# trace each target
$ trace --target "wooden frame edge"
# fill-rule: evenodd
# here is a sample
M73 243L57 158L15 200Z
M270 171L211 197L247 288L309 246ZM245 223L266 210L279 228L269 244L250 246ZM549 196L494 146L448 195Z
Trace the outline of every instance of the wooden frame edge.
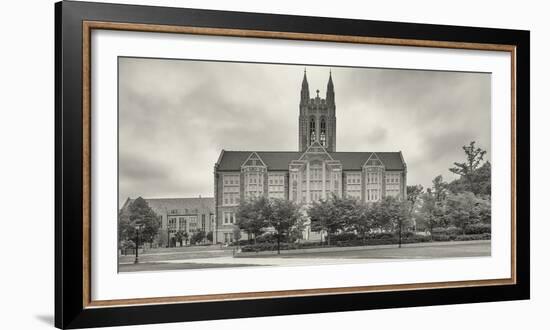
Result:
M517 285L516 234L516 157L516 45L459 42L355 36L254 30L194 27L189 26L110 22L86 20L82 22L82 72L83 94L82 102L83 116L83 202L83 308L94 308L162 304L242 300L344 294L353 294L373 292L402 291L485 286L510 285ZM511 215L511 277L502 279L476 280L409 284L383 285L292 290L199 295L108 300L91 300L91 124L91 33L93 29L141 32L188 34L198 35L277 39L368 44L439 48L511 52L511 106L512 118L511 126L512 134L511 164L512 168Z

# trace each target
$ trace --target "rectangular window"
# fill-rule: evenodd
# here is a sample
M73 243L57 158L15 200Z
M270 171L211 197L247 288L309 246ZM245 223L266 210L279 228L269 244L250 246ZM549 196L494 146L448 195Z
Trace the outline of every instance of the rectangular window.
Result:
M240 186L239 181L240 183L240 175L236 174L223 174L223 205L237 205L239 202Z
M227 211L228 212L223 212L223 223L226 224L233 224L237 221L236 220L235 214L236 213Z
M186 221L184 217L180 217L179 220L179 230L186 231Z
M270 198L274 198L283 199L284 197L284 180L285 174L279 174L272 173L268 174L268 197Z

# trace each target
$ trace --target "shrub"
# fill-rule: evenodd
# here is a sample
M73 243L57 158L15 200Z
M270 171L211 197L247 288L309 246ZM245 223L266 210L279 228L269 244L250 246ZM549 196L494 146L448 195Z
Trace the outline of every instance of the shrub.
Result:
M379 233L371 233L368 235L368 239L391 239L395 237L395 234L390 232L383 232Z
M449 241L450 239L449 235L443 234L433 234L432 237L433 241Z
M454 235L454 236L458 235L462 235L462 230L459 228L451 226L451 227L444 228L442 227L434 228L432 235L447 235L451 236Z
M489 233L485 233L481 234L465 235L457 236L455 240L458 241L480 240L487 240L491 239L491 234Z
M465 231L467 235L482 234L491 233L491 225L489 224L485 224L479 223L481 224L476 224L468 226Z
M121 242L121 247L123 250L130 249L135 249L135 243L133 241L129 240L125 240Z
M342 232L344 233L341 233L334 235L331 236L331 242L337 242L348 241L357 240L358 238L356 234L354 233L348 233Z
M264 233L256 238L256 242L259 243L272 243L277 241L276 235L273 233Z

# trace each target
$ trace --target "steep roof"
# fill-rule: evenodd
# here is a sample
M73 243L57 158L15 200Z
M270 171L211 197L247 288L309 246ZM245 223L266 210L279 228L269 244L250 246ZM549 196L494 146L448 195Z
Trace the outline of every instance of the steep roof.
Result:
M299 152L267 151L255 151L266 164L269 170L274 171L278 170L287 171L289 164L292 160L298 160L303 153ZM343 170L360 170L373 152L331 152L329 153L335 160L339 160L343 166ZM243 163L250 155L254 151L230 151L224 150L218 162L218 171L236 171L240 170ZM376 154L384 164L387 170L405 170L405 165L402 160L400 152L376 152Z
M199 197L197 198L144 198L151 208L158 214L164 214L172 210L178 210L178 213L183 213L187 209L190 214L196 213L195 209L200 211L207 210L213 213L214 211L214 197ZM128 199L124 204L122 208L124 209L130 205L133 199Z

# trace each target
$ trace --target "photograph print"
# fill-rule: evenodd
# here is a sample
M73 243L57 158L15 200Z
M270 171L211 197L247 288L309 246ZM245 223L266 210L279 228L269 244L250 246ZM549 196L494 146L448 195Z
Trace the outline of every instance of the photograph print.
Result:
M233 62L177 59L118 57L118 272L185 270L230 267L307 266L409 261L441 258L489 258L491 254L491 73L380 68Z

